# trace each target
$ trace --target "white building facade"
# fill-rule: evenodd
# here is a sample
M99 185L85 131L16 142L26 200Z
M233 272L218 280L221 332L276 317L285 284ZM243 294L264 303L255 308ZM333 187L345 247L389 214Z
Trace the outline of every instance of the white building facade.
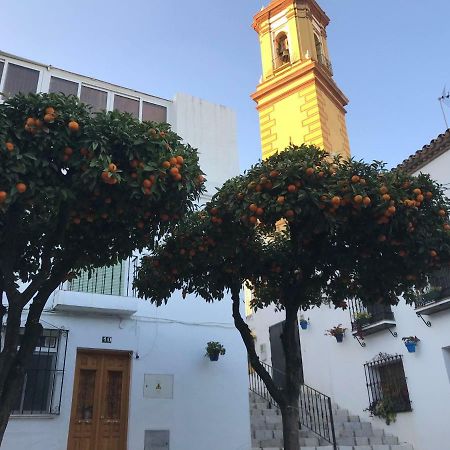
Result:
M306 311L302 315L308 322L306 330L300 329L301 354L303 366L304 382L331 397L333 402L366 420L372 421L374 425L398 436L400 441L412 444L415 450L442 450L450 447L450 274L444 271L436 277L437 295L419 299L417 305L409 306L402 300L398 306L390 308L373 308L370 319L362 327L363 340L357 336L355 314L362 309L357 303L350 304L347 311L324 306ZM450 129L445 133L403 162L400 167L412 174L429 173L431 177L448 189L450 185ZM256 336L256 345L260 358L270 366L278 358L270 352L277 348L269 330L284 320L284 313L268 309L248 315L247 322ZM372 402L392 396L398 411L395 422L387 426L382 419L371 417L367 409ZM342 343L337 343L334 337L326 336L325 331L340 324L347 329ZM407 336L417 336L420 340L414 353L409 353L401 338Z
M138 258L131 258L122 264L113 268L98 270L92 278L85 277L64 285L52 295L42 316L45 331L37 349L23 389L21 398L7 428L1 449L58 450L66 449L103 450L247 450L251 448L247 380L247 361L245 349L233 324L230 299L211 305L200 299L175 295L167 306L158 308L135 296L132 287L132 279ZM142 120L167 121L184 140L199 149L201 167L207 175L207 187L210 194L227 179L238 173L235 113L227 108L182 94L167 100L27 60L0 52L0 92L11 95L20 92L62 92L78 96L96 110L118 110L127 112ZM207 341L220 341L228 351L215 363L204 357Z

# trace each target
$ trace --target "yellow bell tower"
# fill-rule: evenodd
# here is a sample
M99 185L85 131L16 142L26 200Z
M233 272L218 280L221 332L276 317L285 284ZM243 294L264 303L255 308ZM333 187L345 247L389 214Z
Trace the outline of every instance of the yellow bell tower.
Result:
M254 18L253 27L259 36L262 61L262 77L252 98L256 101L259 114L263 158L267 158L278 151L282 151L290 144L314 144L332 153L337 153L346 157L350 156L350 150L345 119L347 99L334 81L326 40L326 28L330 20L315 0L272 0L269 5L261 10Z

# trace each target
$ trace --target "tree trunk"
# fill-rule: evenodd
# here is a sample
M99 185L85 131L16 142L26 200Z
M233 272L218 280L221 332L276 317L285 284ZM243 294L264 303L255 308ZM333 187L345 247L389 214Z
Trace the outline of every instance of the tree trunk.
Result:
M300 420L299 409L300 379L300 350L297 335L297 330L298 324L297 319L298 307L291 305L295 302L289 302L286 306L286 318L281 338L285 355L286 367L285 386L283 392L285 400L285 405L280 405L282 415L284 446L284 450L300 450L299 439Z
M297 406L293 405L287 405L280 408L282 417L283 432L284 450L300 450L299 437L299 422L298 399L297 401Z

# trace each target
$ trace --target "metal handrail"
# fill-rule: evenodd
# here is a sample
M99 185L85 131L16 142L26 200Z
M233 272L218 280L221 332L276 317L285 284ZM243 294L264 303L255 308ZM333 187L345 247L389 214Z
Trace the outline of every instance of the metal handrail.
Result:
M331 398L315 389L303 383L300 387L299 406L300 425L305 427L332 444L334 449L337 450L336 436L332 409ZM264 383L254 369L250 365L249 370L249 390L265 400L272 406L278 406L276 402L270 394ZM278 372L278 374L285 376L283 372L276 369L265 363L260 362L273 379L274 372Z

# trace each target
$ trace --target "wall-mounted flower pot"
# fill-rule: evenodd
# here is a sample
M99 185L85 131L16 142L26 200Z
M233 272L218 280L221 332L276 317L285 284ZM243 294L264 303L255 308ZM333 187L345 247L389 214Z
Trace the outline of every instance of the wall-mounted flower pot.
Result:
M344 334L336 334L335 336L336 340L338 343L342 343L343 342Z
M210 361L218 361L219 357L219 354L211 354L209 355Z
M408 351L408 352L412 353L416 352L416 348L417 344L414 342L405 342L405 345Z
M299 321L301 329L306 330L308 327L308 321L304 320L300 320L300 323Z

